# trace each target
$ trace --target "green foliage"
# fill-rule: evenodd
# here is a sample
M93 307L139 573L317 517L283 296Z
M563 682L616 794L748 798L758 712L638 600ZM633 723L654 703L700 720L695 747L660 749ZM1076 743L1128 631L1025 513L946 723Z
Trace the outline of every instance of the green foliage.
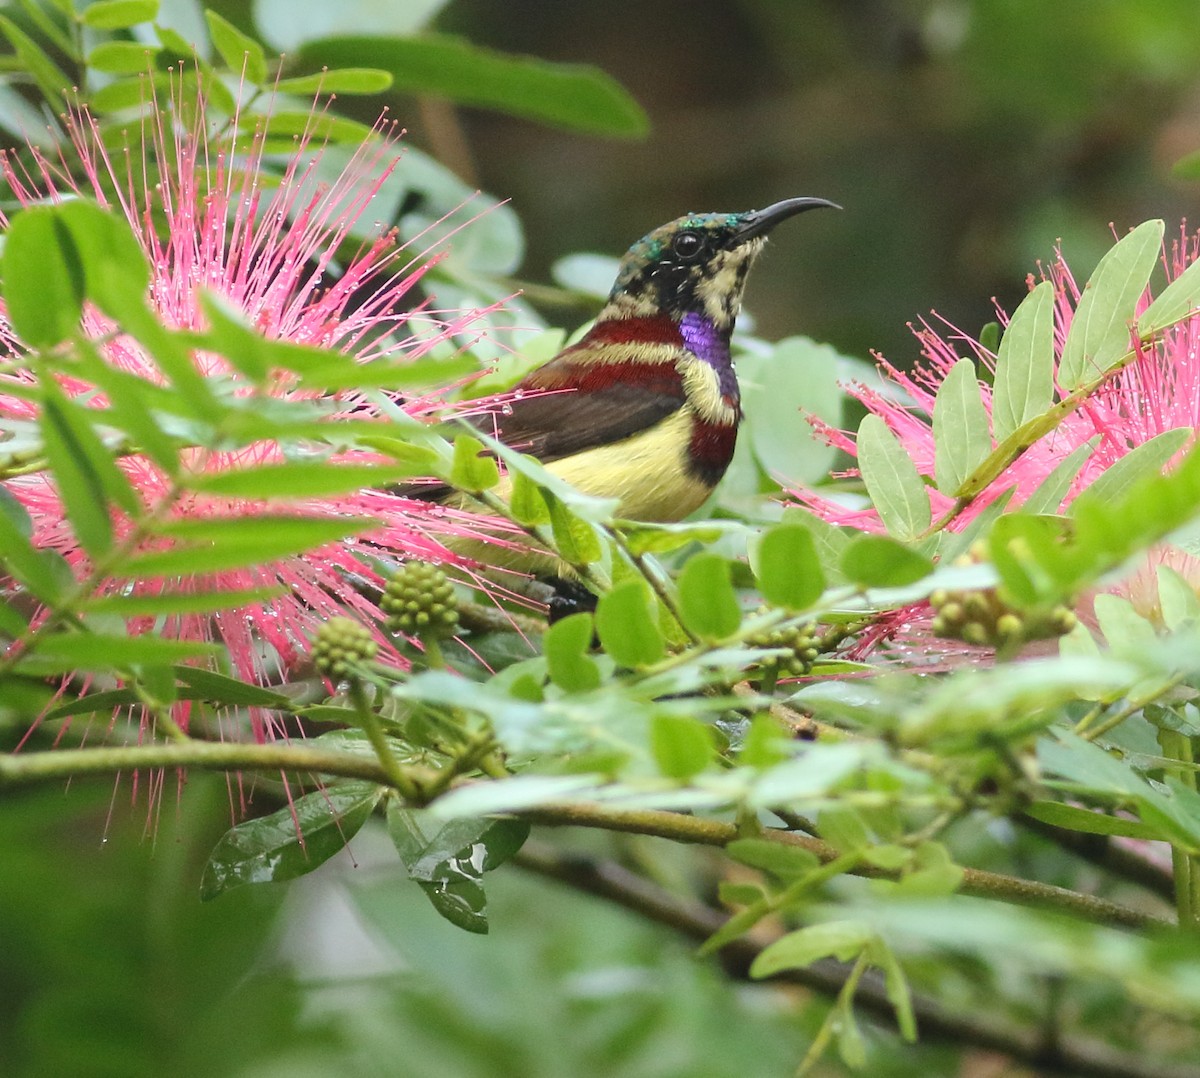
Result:
M402 396L475 373L490 357L463 333L417 361L349 362L344 352L269 338L224 299L205 296L203 328L180 330L151 305L143 248L119 216L81 198L15 213L3 249L4 303L22 350L11 355L2 388L30 406L0 447L4 483L46 482L64 514L53 542L36 543L28 510L0 486L0 556L7 585L0 609L0 734L23 751L0 756L0 785L98 773L170 774L185 766L270 775L199 871L202 897L241 903L245 884L294 880L329 862L383 808L394 867L348 885L356 903L398 949L424 950L420 989L392 1006L426 1020L430 984L444 989L439 1022L411 1020L406 1033L445 1026L448 1041L478 1036L470 986L508 1033L525 1029L513 990L571 1028L545 1074L586 1041L570 1073L611 1073L652 1057L644 997L596 967L567 1007L522 916L583 953L587 928L541 921L549 890L513 882L510 860L652 915L755 978L789 977L834 1000L808 1014L809 1066L834 1045L847 1065L880 1073L898 1043L859 1030L861 1006L911 1042L920 1008L960 1002L962 957L972 963L971 1010L1027 1023L1033 989L1049 978L1077 997L1058 1016L1068 1044L1104 1042L1114 1012L1168 1027L1183 1056L1195 1051L1200 815L1196 760L1199 600L1183 574L1160 566L1154 610L1100 591L1056 652L1022 655L1034 627L1200 517L1200 458L1187 427L1163 432L1096 475L1090 442L1064 459L1014 511L1005 492L962 528L961 513L1133 354L1190 312L1200 288L1192 266L1134 320L1160 246L1162 223L1140 225L1109 251L1088 283L1056 366L1052 286L1034 287L996 343L990 414L985 373L968 359L951 366L934 399L932 476L875 414L858 426L861 484L887 535L844 529L762 498L765 487L820 481L836 456L799 421L802 410L841 423L837 372L852 361L804 338L737 346L748 404L739 457L717 499L722 518L661 525L618 521L615 502L582 495L534 460L479 433L447 438L404 413ZM392 86L608 135L641 133L642 112L600 73L489 52L437 34L308 40L295 67L275 58L235 10L205 13L213 51L182 76L204 86L211 122L334 140L311 179L343 163L367 130L350 116L263 109L266 91L378 93ZM331 626L315 664L334 686L286 656L266 618L285 589L265 567L301 555L318 558L380 523L351 513L312 514L305 503L420 477L449 481L597 596L596 609L543 626L484 576L435 584L444 634L401 619L346 622L325 605L365 610L394 567L372 549L338 562L341 578L299 596ZM127 114L192 46L139 0L113 0L84 7L25 5L29 22L0 21L18 64L55 108L74 83L109 138L143 138ZM447 304L488 307L508 293L523 252L520 224L507 208L488 215L429 277ZM914 654L888 639L945 592L1021 622L1010 649ZM379 221L395 220L402 236L450 234L464 185L416 154L378 189ZM1020 830L1032 820L1070 850L1079 835L1166 843L1174 859L1170 882L1135 852L1085 869ZM471 933L525 931L492 981L483 955L445 937L434 915ZM148 362L123 368L80 323L84 312L103 314ZM667 1022L701 975L690 965L652 1004ZM582 824L613 836L527 841L532 823ZM348 395L392 422L328 421L329 401ZM104 748L70 748L70 724L91 719L108 733ZM508 348L521 307L477 328ZM1151 931L1166 889L1178 923L1162 938ZM602 994L622 1036L588 1026ZM522 911L490 900L509 886L529 887ZM477 585L516 629L462 596ZM1018 1026L1010 1050L1041 1042L1042 1026ZM968 1012L958 1037L989 1040ZM218 373L201 374L196 355L226 358ZM529 347L553 352L565 337L550 331ZM689 1057L678 1073L703 1074L710 1060ZM1091 487L1059 511L1083 473ZM461 511L428 505L430 522ZM225 468L205 462L246 450Z
M766 530L756 548L754 561L758 587L764 598L773 605L793 611L801 611L816 601L824 591L824 578L812 534L805 526L792 524L782 524Z
M879 417L869 413L861 422L858 433L857 454L864 484L890 534L901 540L914 540L924 533L931 523L930 503L923 480L912 461L893 433Z
M308 873L340 851L369 818L381 795L379 787L367 783L353 782L307 794L277 812L236 825L216 845L205 867L201 883L201 898L212 899L231 889L248 884L292 879Z
M1053 320L1054 288L1052 282L1044 281L1034 287L1013 313L1000 342L994 374L992 412L993 434L997 441L1002 441L1025 424L1039 416L1049 408L1053 398L1054 352L1054 327Z
M1143 294L1161 250L1164 226L1162 221L1147 221L1133 230L1106 253L1084 288L1065 343L1058 370L1059 383L1066 389L1073 389L1108 371L1130 348L1129 328L1137 301Z
M987 415L976 376L975 365L971 360L961 359L948 372L938 392L933 413L933 429L936 451L936 480L938 489L944 493L955 495L975 469L989 454L992 448Z
M387 812L388 830L410 879L419 885L439 913L453 924L470 932L487 933L486 897L481 881L482 875L510 859L522 846L529 834L529 824L519 820L459 819L447 823L430 817L428 813L400 808L392 801Z
M390 74L397 89L434 94L463 104L487 107L530 119L588 133L635 137L645 136L649 125L643 110L613 79L597 69L581 65L551 64L534 58L507 55L434 33L404 38L342 37L307 42L299 55L300 63L311 68L367 63Z
M732 635L741 623L741 614L731 580L731 571L727 559L715 554L699 553L688 560L679 576L680 614L686 627L700 638L712 642L719 641Z
M663 636L658 628L655 605L647 584L643 580L631 579L617 585L600 597L595 616L595 628L604 649L618 664L634 668L650 666L662 659L665 648Z

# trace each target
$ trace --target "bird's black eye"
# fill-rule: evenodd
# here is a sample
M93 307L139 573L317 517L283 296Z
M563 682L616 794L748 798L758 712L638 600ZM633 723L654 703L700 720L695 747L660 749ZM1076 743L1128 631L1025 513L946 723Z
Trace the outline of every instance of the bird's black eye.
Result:
M701 233L695 230L681 230L674 238L672 242L672 250L678 258L686 262L694 260L702 254L704 247L704 241Z

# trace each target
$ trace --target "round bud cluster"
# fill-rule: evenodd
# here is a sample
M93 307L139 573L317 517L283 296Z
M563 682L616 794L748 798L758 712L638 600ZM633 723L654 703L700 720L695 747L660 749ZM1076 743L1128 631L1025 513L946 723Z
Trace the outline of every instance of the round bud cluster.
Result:
M813 663L821 653L820 641L814 634L814 626L804 625L776 629L753 636L747 642L751 647L766 648L786 648L791 653L765 660L764 665L775 665L780 675L800 677L810 673Z
M377 644L366 627L352 619L340 616L331 618L320 626L313 641L312 658L318 672L337 679L345 677L361 664L374 658L378 649Z
M1042 609L1016 610L1003 601L994 589L954 590L939 589L930 595L930 602L935 614L931 627L933 634L944 638L961 640L967 644L1002 649L1011 649L1035 640L1053 638L1067 634L1076 626L1076 615L1069 607L1059 604ZM985 543L978 541L954 561L954 565L970 565L983 561L987 556Z
M1070 632L1076 624L1076 615L1067 606L1056 605L1045 610L1018 611L1007 605L993 589L965 591L952 591L941 589L930 595L930 603L935 613L931 628L934 634L941 637L961 640L967 644L997 648L1010 648L1033 640L1053 638Z
M388 615L387 626L389 630L409 635L443 638L451 636L457 631L459 619L453 587L440 567L427 562L411 561L399 567L387 584L379 606Z

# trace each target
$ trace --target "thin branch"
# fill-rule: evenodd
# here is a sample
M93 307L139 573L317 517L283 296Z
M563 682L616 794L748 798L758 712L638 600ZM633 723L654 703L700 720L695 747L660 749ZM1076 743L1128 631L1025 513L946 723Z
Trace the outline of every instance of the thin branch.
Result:
M366 779L384 785L395 786L377 759L286 744L213 743L195 742L0 755L0 787L81 776L163 768L189 767L225 771L287 771ZM589 803L549 804L520 813L528 820L551 826L579 826L662 837L676 841L722 847L741 836L734 824L661 810L620 810ZM1171 926L1167 919L1103 899L1048 884L964 867L959 893L1024 905L1055 909L1090 922L1134 929ZM762 835L769 840L805 848L826 865L839 857L837 849L818 839L786 831L768 830ZM404 769L416 790L424 790L437 780L435 770L409 767ZM863 864L853 874L881 878L896 878L896 873Z
M1042 1030L999 1023L979 1016L955 1015L933 999L914 993L912 1003L922 1041L958 1044L1000 1052L1044 1075L1087 1075L1091 1078L1200 1078L1200 1068L1155 1062L1112 1050L1104 1044L1085 1038L1060 1037L1047 1046ZM724 925L727 915L693 899L679 897L617 864L564 855L546 844L527 842L514 861L527 870L612 902L700 943ZM772 980L796 984L834 998L845 985L850 967L825 959L803 969L784 971ZM855 995L855 1008L895 1030L895 1014L881 977L871 972L862 978ZM726 972L739 979L750 980L749 968L768 942L742 937L724 946L719 953Z
M1174 927L1169 920L1104 899L1049 884L965 867L958 893L1021 905L1055 909L1090 922L1125 928ZM580 826L658 836L676 841L723 847L741 836L734 824L659 810L620 810L587 803L545 805L520 814L533 822L553 826ZM841 855L834 847L820 840L788 831L766 830L760 837L809 850L823 863L829 863ZM897 878L897 873L865 864L853 870L853 874L876 878Z
M182 743L46 751L0 755L0 788L92 775L107 775L130 771L166 768L195 768L220 771L284 771L363 779L390 786L386 772L375 758L280 743L260 744L193 741Z

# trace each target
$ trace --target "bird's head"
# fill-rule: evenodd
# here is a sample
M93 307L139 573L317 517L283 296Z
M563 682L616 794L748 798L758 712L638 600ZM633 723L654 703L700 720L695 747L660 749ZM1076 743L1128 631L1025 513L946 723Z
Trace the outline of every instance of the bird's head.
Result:
M737 213L689 214L656 229L634 244L621 261L619 272L601 319L639 317L666 313L678 320L693 311L706 317L719 330L730 331L739 311L748 270L765 244L768 232L778 223L805 210L821 207L841 208L825 199L800 197L784 200L760 210Z

